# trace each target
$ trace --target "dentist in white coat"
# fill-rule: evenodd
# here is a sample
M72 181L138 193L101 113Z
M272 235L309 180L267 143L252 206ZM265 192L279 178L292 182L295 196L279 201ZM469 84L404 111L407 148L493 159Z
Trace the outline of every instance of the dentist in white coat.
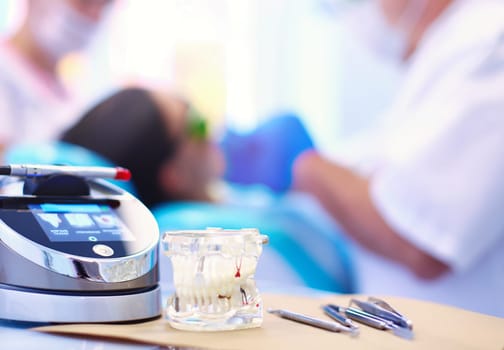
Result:
M396 295L429 300L504 317L504 0L372 0L366 5L375 17L361 20L362 25L373 25L368 36L375 50L403 63L406 71L404 84L394 103L383 118L380 127L368 131L348 149L349 156L341 154L330 159L314 151L307 151L299 156L294 165L294 188L313 194L342 226L347 234L360 244L357 250L358 277L362 293L380 295Z

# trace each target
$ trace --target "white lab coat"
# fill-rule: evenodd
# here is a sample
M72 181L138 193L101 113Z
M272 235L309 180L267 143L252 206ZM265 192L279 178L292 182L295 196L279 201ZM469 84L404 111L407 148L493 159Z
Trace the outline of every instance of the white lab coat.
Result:
M368 294L397 295L425 299L504 317L504 0L460 0L455 2L430 29L410 63L404 85L394 105L386 115L380 129L367 134L365 152L356 157L354 164L371 177L371 195L376 207L391 227L417 246L451 266L453 272L438 280L426 282L418 279L405 269L359 248L357 261L361 291Z
M53 140L74 121L77 116L77 103L67 96L57 93L55 89L51 88L49 80L4 42L0 47L0 144L41 142Z

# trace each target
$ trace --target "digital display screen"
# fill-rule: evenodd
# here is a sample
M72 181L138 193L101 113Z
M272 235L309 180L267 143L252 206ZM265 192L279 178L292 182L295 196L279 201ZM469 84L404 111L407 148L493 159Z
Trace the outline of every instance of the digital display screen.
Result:
M57 242L79 242L86 241L90 242L111 241L134 241L135 237L132 233L110 206L102 204L65 204L43 203L41 204L29 204L28 207L50 241Z

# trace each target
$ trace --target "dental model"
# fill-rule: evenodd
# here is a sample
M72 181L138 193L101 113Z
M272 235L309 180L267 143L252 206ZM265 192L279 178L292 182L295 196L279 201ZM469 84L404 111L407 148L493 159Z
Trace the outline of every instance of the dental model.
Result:
M253 278L256 269L257 259L252 257L228 258L218 255L204 256L196 260L190 257L178 256L172 258L174 274L174 285L176 290L178 311L183 312L196 306L203 312L214 313L228 312L233 307L239 307L251 303L257 293Z
M175 328L187 330L208 331L227 330L256 327L260 326L262 322L262 302L255 283L254 276L258 260L262 252L262 245L268 241L267 236L261 235L257 229L228 230L216 229L208 229L201 231L174 231L165 233L163 240L166 255L170 258L173 270L173 283L176 290L167 301L166 316L170 324Z

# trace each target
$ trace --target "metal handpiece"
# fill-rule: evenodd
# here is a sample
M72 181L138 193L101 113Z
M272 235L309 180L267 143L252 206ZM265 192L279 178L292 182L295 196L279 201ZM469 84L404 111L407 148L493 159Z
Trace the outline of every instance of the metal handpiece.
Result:
M412 329L412 324L406 318L396 312L385 309L379 305L372 302L368 302L360 301L355 299L351 299L351 304L354 304L364 311L368 313L390 321L402 327Z
M360 310L353 308L346 308L345 313L348 317L354 320L375 328L383 330L387 330L390 328L386 322L369 314L365 313Z
M350 319L341 314L329 305L324 305L323 309L326 315L337 321L346 327L348 327L348 331L354 336L358 335L359 331L359 330L358 326L353 323Z
M309 325L315 327L327 330L334 332L348 331L347 327L345 327L337 323L323 320L319 319L313 317L290 311L281 309L269 309L268 312L279 316L283 318L298 322Z
M397 325L392 322L373 315L362 310L355 308L349 307L347 308L334 305L333 307L337 309L339 312L343 312L347 317L353 320L377 329L384 330L392 330L394 334L402 338L408 339L412 339L413 335L412 331L408 328L404 328Z
M323 306L323 309L326 314L335 320L348 327L357 328L359 328L350 319L346 317L342 314L338 312L338 310L337 306L330 304Z
M403 320L407 327L411 329L413 328L413 322L393 308L392 307L392 306L383 300L375 297L369 297L368 300L371 303L381 308L394 314Z

